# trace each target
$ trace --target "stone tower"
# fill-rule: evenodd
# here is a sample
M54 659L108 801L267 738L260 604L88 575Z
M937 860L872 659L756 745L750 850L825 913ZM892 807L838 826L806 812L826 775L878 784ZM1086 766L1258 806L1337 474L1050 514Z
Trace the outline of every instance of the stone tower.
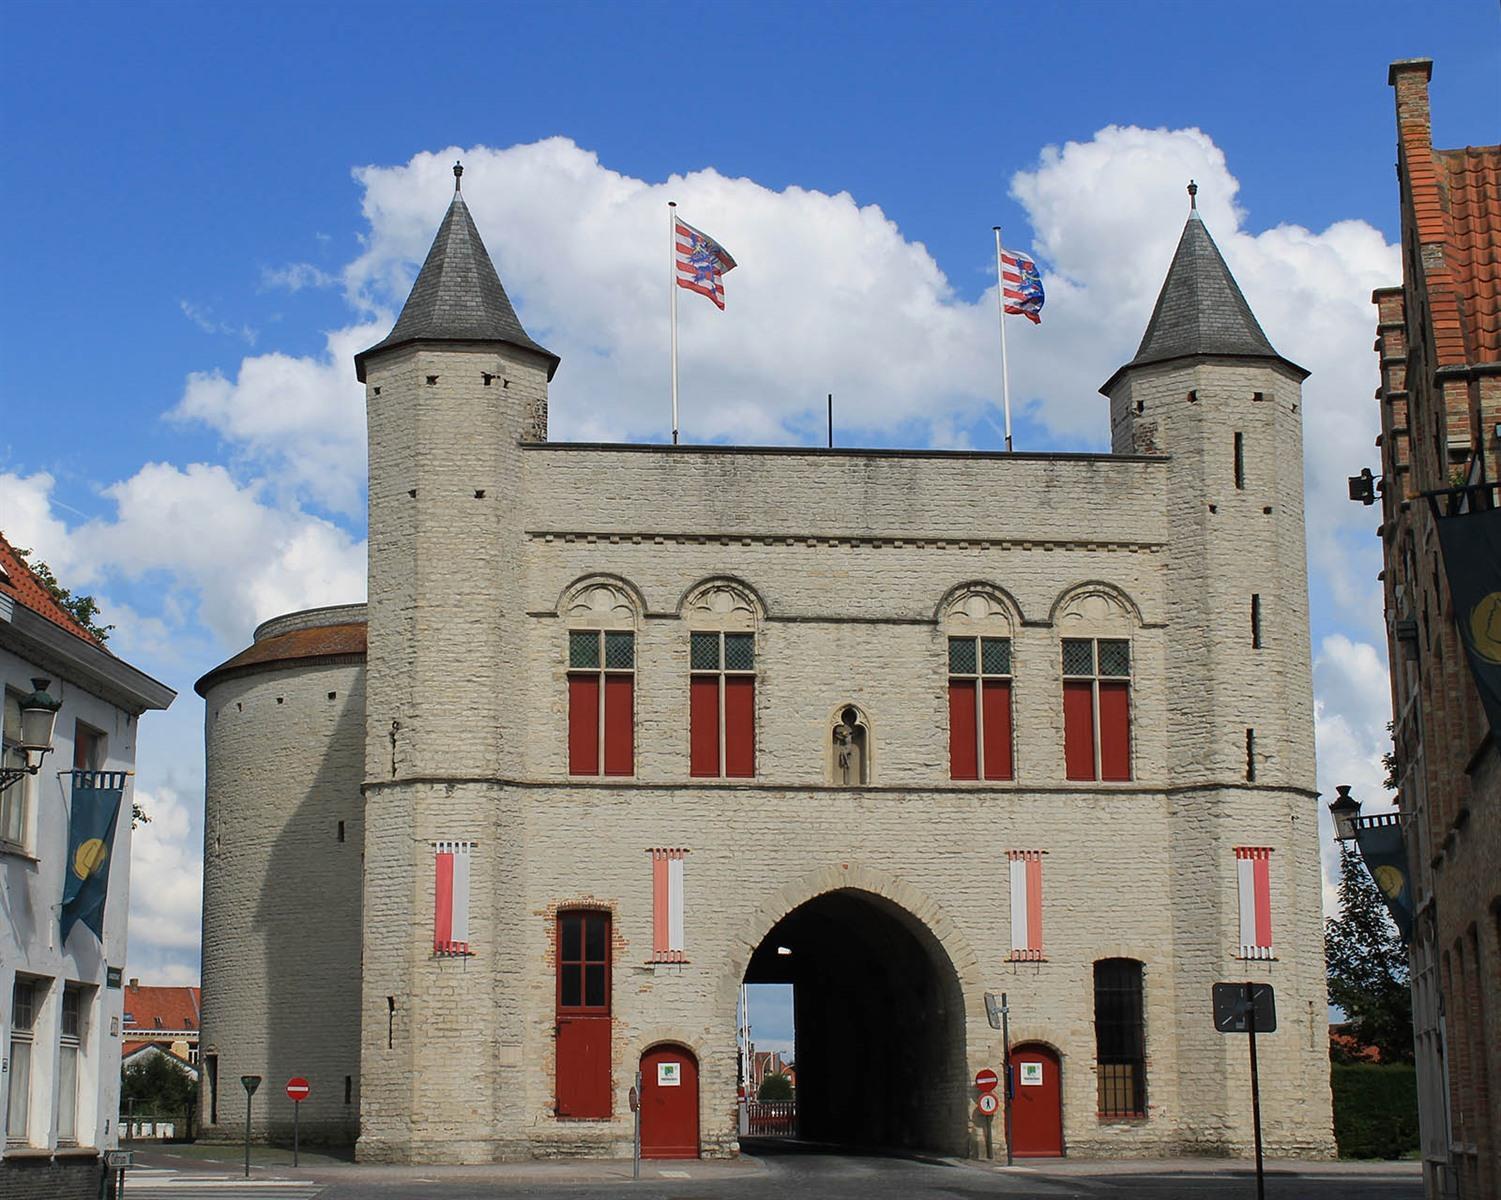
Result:
M502 718L520 683L519 443L547 438L547 386L559 360L528 336L515 314L460 192L462 167L455 165L455 195L399 318L387 339L355 357L358 378L366 385L369 441L369 640L365 775L366 815L361 1072L361 1155L367 1159L490 1156L503 1121L505 1052L520 1012L506 976L518 967L504 952L478 960L433 954L431 915L418 898L432 896L435 843L453 841L484 845L484 872L472 879L471 929L487 944L504 947L512 940L493 932L520 924L520 896L506 885L521 876L518 812L501 780L517 778L521 752ZM475 1114L461 1132L427 1117L457 1108Z
M1100 390L1110 398L1114 453L1167 453L1166 517L1169 538L1164 587L1171 635L1166 645L1169 798L1176 971L1180 987L1208 990L1213 980L1264 979L1259 962L1226 962L1224 946L1234 943L1238 909L1235 879L1221 868L1247 840L1293 858L1280 876L1291 883L1277 910L1305 946L1319 945L1321 886L1317 851L1312 693L1304 523L1301 383L1309 373L1277 353L1261 328L1198 212L1192 183L1189 216L1138 352ZM1225 1069L1184 1078L1185 1142L1220 1147L1244 1126L1244 1039L1224 1038L1207 1022L1182 1022L1177 1034L1180 1061L1223 1063ZM1314 954L1275 975L1284 1025L1296 1019L1301 1035L1322 1021L1322 957ZM1327 1070L1318 1077L1300 1059L1287 1083L1327 1099Z

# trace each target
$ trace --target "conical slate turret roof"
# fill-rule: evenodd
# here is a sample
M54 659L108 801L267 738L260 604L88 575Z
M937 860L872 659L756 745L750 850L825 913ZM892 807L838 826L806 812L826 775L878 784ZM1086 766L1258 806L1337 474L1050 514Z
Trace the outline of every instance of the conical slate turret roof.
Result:
M1282 357L1269 342L1195 207L1190 214L1142 340L1134 358L1114 374L1101 390L1108 392L1123 372L1138 366L1183 358L1204 356L1275 359L1306 375L1306 371Z
M533 340L524 330L506 293L457 185L454 197L394 328L384 340L355 356L358 379L364 382L366 358L375 353L416 341L499 342L532 351L549 359L549 380L558 366L559 358ZM462 168L455 168L456 180Z

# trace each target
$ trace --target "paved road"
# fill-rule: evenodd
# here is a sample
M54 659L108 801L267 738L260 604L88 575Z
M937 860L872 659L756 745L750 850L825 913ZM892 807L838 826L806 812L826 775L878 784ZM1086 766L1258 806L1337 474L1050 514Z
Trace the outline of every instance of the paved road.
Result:
M1254 1176L1242 1164L1203 1160L1172 1162L1033 1162L1011 1168L885 1155L833 1153L821 1148L757 1143L755 1154L734 1162L644 1163L640 1182L631 1182L629 1163L547 1163L465 1168L389 1168L325 1165L297 1172L282 1167L259 1168L250 1182L208 1163L164 1170L160 1164L131 1173L126 1200L459 1200L553 1196L579 1200L710 1200L784 1200L787 1196L831 1200L978 1200L992 1196L1044 1200L1255 1200ZM1266 1200L1421 1200L1421 1178L1414 1164L1275 1164L1267 1173Z

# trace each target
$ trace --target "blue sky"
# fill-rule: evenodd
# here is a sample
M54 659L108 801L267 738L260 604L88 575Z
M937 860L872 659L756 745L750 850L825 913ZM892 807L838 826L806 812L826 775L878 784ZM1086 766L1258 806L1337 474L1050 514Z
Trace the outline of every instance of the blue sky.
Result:
M1344 476L1375 460L1371 287L1397 280L1393 109L1385 65L1395 57L1432 56L1436 144L1494 142L1501 81L1494 3L829 5L327 5L31 4L8 6L0 55L5 144L0 243L0 527L105 602L120 652L180 689L173 711L142 723L140 787L162 816L137 846L138 886L132 929L133 974L188 979L196 969L196 894L202 799L201 712L191 681L247 641L253 623L281 608L357 597L363 549L360 411L348 355L385 333L445 206L455 153L470 164L465 193L529 331L564 356L554 393L555 436L663 437L666 420L660 205L669 195L738 257L726 311L684 310L684 429L690 439L814 441L823 392L839 395L843 437L868 444L998 445L990 226L1038 256L1051 295L1042 328L1012 338L1020 448L1103 447L1105 404L1092 390L1134 349L1185 215L1183 184L1195 174L1206 219L1278 349L1309 366L1309 512L1322 778L1377 791L1385 683L1372 518L1339 500Z

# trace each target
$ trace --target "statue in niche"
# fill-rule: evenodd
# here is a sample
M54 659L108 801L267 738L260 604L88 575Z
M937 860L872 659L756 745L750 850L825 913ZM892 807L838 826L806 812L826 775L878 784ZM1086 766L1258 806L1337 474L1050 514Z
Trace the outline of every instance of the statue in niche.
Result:
M867 732L856 709L851 706L843 709L839 720L833 727L834 781L838 784L848 786L865 785L868 781Z

